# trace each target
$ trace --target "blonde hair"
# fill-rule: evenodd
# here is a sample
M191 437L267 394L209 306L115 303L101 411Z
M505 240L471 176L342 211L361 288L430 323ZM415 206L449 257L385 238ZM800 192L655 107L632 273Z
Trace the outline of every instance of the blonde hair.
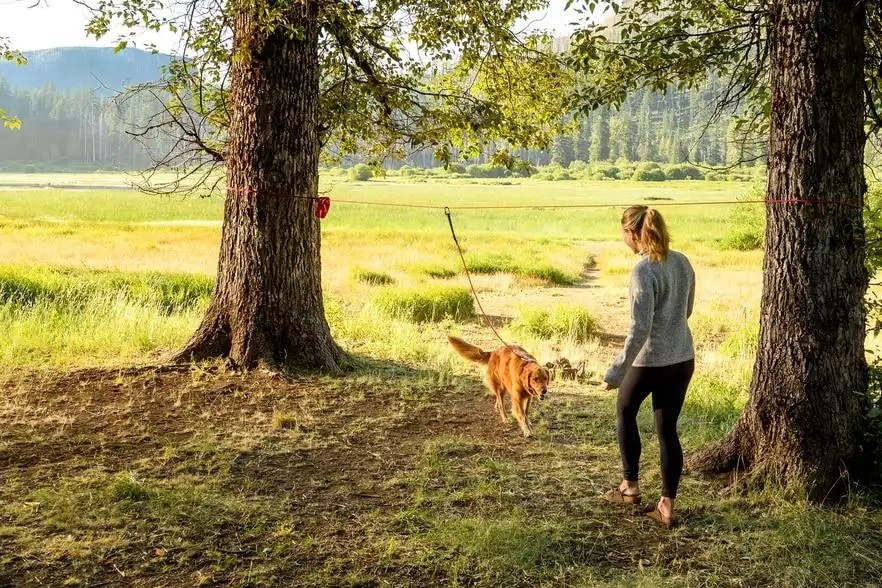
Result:
M646 253L651 261L659 262L665 260L669 251L670 236L665 222L660 212L652 208L642 205L635 205L626 209L623 213L621 221L623 229L633 231L637 236L637 242L642 253Z

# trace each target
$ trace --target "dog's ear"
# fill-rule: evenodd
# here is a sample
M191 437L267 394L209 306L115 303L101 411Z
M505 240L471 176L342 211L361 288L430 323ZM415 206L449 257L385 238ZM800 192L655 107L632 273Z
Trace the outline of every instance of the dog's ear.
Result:
M555 376L555 372L552 370L546 367L541 367L539 368L544 374L547 382L549 383L553 381Z

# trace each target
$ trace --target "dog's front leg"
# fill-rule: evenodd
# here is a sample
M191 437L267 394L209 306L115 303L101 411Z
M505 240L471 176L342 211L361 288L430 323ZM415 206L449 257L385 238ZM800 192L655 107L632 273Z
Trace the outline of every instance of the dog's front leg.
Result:
M508 423L504 408L503 398L505 394L505 390L499 382L489 378L485 381L488 387L495 395L496 399L495 404L495 408L501 419L504 424Z
M520 426L523 433L524 437L531 437L532 433L527 420L525 410L524 397L522 396L519 398L512 398L512 412Z
M497 391L495 407L501 419L504 424L508 424L508 420L504 408L503 397L502 393L498 392Z

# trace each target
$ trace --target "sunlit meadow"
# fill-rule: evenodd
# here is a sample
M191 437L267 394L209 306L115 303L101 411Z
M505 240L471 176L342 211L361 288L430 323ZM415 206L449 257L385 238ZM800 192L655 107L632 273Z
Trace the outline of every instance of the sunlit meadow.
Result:
M679 425L687 452L717 439L730 428L746 401L758 331L762 252L727 249L736 201L756 195L750 183L429 179L422 182L389 177L359 183L327 175L320 186L332 205L322 224L322 273L327 318L337 342L358 360L355 372L338 377L297 375L292 382L215 363L164 371L157 367L193 332L211 295L223 210L220 198L162 198L128 190L125 176L0 176L0 354L0 375L5 383L0 418L10 432L0 449L30 467L8 468L0 482L0 577L87 586L94 581L232 585L731 586L871 586L881 577L882 517L871 495L857 494L842 508L826 509L769 491L735 495L720 493L725 483L692 476L684 477L679 502L686 523L672 532L660 531L636 514L613 509L596 498L618 475L613 396L599 385L601 373L619 350L628 326L627 285L634 257L620 240L619 213L630 203L658 206L669 222L674 247L689 255L697 274L697 297L690 324L696 341L697 369ZM580 370L578 380L557 379L534 419L536 439L527 443L499 422L480 381L480 369L452 353L444 337L454 333L488 349L499 344L486 319L506 341L517 341L545 363L565 359ZM651 411L643 409L639 422L644 441L644 486L651 495L659 484ZM447 221L446 207L470 272L473 294Z

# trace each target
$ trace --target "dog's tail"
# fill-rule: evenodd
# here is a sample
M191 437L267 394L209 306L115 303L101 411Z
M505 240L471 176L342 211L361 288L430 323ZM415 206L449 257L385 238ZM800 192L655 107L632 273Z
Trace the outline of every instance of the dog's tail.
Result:
M478 363L487 364L492 353L483 350L478 347L468 343L461 339L453 336L448 336L448 340L457 353L467 359Z

